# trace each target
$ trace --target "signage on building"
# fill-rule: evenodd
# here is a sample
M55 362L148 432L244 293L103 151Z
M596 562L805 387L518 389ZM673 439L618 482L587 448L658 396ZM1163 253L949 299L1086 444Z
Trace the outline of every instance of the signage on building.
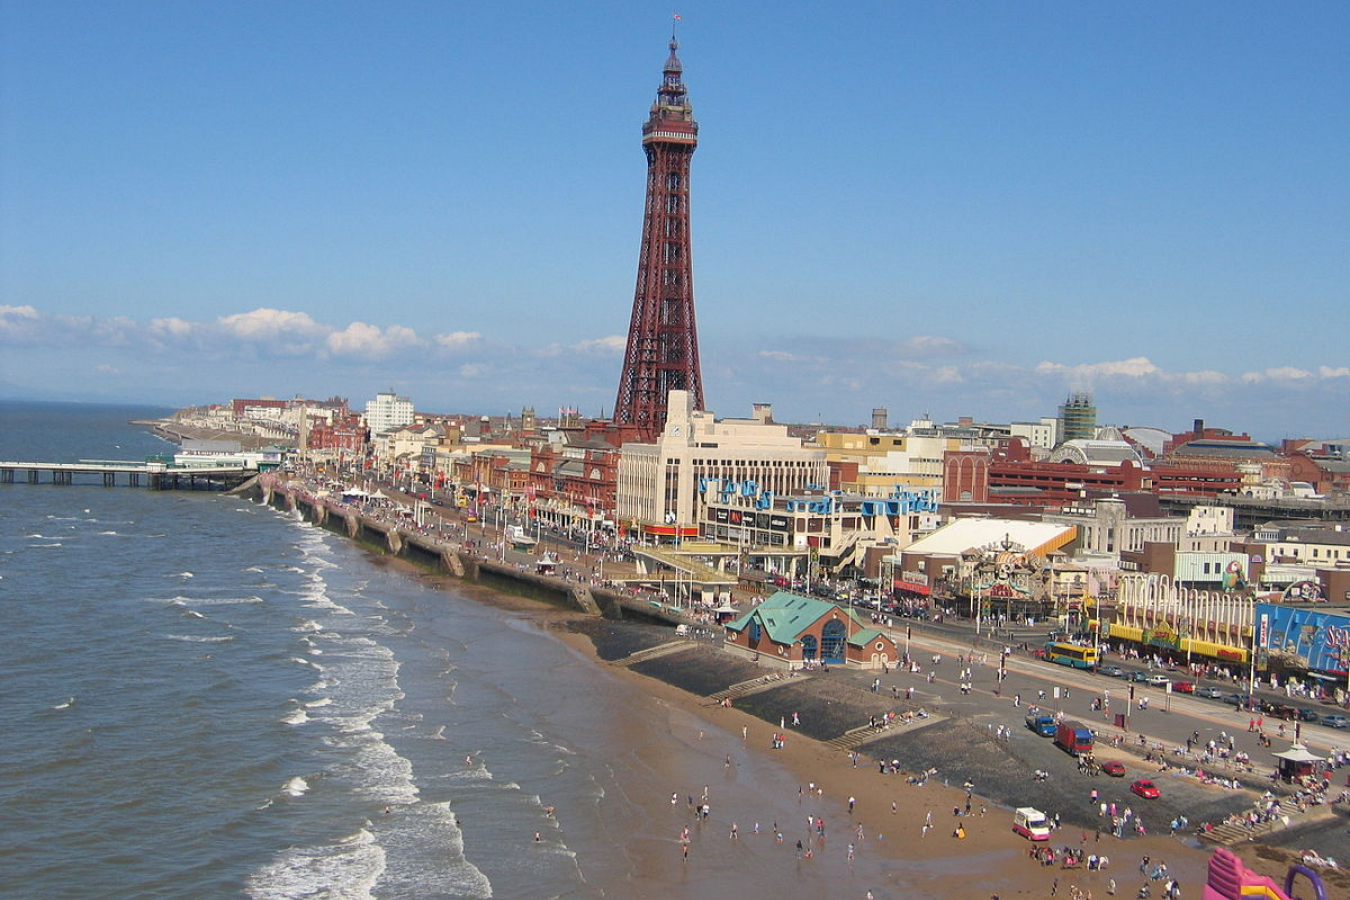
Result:
M1179 634L1166 620L1157 622L1152 630L1145 632L1145 643L1174 650L1179 649Z
M1262 642L1272 662L1278 661L1290 669L1322 672L1344 678L1350 665L1350 616L1306 608L1260 604Z
M787 530L789 526L789 521L786 517L774 515L769 517L769 528L777 530Z
M1310 580L1302 580L1289 585L1282 594L1281 602L1326 602L1319 582Z
M902 571L901 578L905 581L916 584L924 585L928 585L928 576L922 572L912 571Z

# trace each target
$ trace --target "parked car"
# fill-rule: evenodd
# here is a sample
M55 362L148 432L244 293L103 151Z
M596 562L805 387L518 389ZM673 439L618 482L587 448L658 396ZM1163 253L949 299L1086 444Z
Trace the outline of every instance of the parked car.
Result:
M1194 692L1195 696L1205 697L1212 699L1220 699L1224 697L1224 693L1217 688L1212 686L1202 686L1196 688Z
M1173 691L1183 693L1194 693L1196 689L1194 682L1186 681L1178 681L1173 684Z
M1148 779L1141 779L1135 781L1130 784L1129 788L1131 792L1143 798L1150 799L1156 799L1160 797L1160 791L1153 781Z
M1162 674L1155 674L1150 676L1146 676L1144 680L1147 684L1158 687L1162 687L1169 683L1170 679L1166 676Z
M1124 777L1126 773L1126 768L1122 762L1115 760L1111 760L1102 763L1100 767L1102 772L1109 776L1116 777Z
M1126 671L1118 666L1112 665L1099 668L1099 673L1108 677L1119 678L1126 676Z
M1350 728L1350 719L1341 714L1328 714L1321 717L1321 724L1327 727L1342 729Z

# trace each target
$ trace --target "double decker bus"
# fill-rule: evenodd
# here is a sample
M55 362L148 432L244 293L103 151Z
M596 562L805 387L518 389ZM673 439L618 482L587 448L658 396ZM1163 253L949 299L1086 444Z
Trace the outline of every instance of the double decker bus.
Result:
M1044 650L1044 659L1059 664L1082 669L1094 668L1097 664L1097 653L1094 647L1060 642L1046 643Z

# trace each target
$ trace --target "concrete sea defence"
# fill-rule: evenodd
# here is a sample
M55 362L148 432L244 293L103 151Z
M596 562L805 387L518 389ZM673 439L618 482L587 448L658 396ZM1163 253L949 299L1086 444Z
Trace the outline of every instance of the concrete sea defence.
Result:
M534 572L515 564L488 558L480 548L470 548L360 511L327 498L316 496L301 486L293 485L276 476L264 475L241 488L240 494L278 509L297 512L302 518L337 535L349 538L374 551L401 558L425 570L450 576L510 594L550 603L588 615L615 619L632 618L670 625L695 624L678 610L607 587Z

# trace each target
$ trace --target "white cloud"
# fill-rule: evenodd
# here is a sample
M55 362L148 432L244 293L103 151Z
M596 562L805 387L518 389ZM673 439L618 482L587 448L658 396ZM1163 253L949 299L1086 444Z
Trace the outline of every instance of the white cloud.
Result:
M626 349L627 341L626 336L612 335L595 339L583 340L572 345L573 350L584 353L594 353L600 355L615 355L623 353Z
M1255 371L1244 373L1241 378L1243 382L1252 384L1272 381L1277 382L1305 382L1315 377L1313 373L1307 370L1289 366L1267 368L1260 372Z
M30 341L37 336L39 315L34 307L27 305L22 306L0 305L0 339L15 343Z
M901 351L914 356L930 357L944 355L952 355L966 352L966 346L957 341L946 337L927 335L917 335L902 341L898 347Z
M197 326L192 323L177 317L151 319L149 326L151 333L155 335L171 339L183 339L190 335Z
M803 358L787 351L777 350L762 350L757 354L762 358L778 361L789 362L799 361Z
M327 330L326 326L321 326L306 313L263 308L249 312L220 317L218 325L228 333L245 340L273 340L279 335L296 335L317 338Z
M1334 368L1323 365L1319 366L1318 373L1320 377L1329 379L1332 378L1350 378L1350 367L1340 367Z
M1087 364L1068 365L1046 361L1040 363L1034 368L1038 374L1049 375L1063 374L1078 379L1094 379L1100 377L1118 376L1134 378L1161 375L1161 370L1146 357L1137 357L1125 360L1109 361Z
M470 331L455 331L436 335L433 340L440 346L449 349L459 349L478 342L482 337L481 333Z
M370 359L383 359L401 350L409 349L425 345L413 330L403 326L395 325L383 330L376 326L361 322L353 322L342 330L329 333L325 339L325 348L335 356L347 356Z
M100 374L119 375L121 374L121 370L113 366L105 364L101 364L94 367L94 371Z

